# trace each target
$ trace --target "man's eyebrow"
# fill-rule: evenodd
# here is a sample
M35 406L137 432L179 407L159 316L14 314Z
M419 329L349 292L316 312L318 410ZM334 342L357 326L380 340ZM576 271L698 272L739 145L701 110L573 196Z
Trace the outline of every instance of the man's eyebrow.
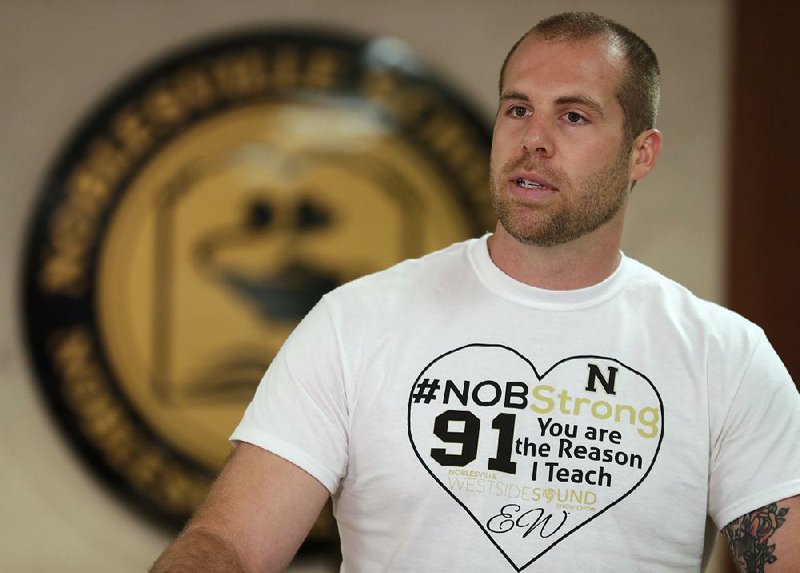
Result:
M585 96L576 95L572 96L563 96L556 99L555 103L559 105L565 105L576 104L585 106L591 109L601 117L604 115L602 106L595 100Z
M511 91L507 92L503 92L500 96L500 101L509 100L513 100L530 101L530 98L525 94L520 92Z
M580 95L569 95L560 97L555 100L555 104L560 105L567 105L576 104L585 106L591 109L600 116L604 116L603 109L599 102L589 97ZM500 101L515 100L529 102L530 100L529 96L524 93L515 91L508 91L500 94Z

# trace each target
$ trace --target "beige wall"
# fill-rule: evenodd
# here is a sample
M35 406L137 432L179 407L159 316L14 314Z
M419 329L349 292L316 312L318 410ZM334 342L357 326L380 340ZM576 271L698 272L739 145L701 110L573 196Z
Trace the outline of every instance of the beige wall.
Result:
M538 18L564 9L591 9L620 20L644 36L659 54L664 78L663 102L659 125L666 137L660 165L635 191L624 248L629 253L682 282L704 297L719 300L723 293L723 200L726 105L728 4L723 0L658 0L554 1L470 0L340 1L295 0L291 2L236 0L221 2L180 0L139 2L74 0L68 2L5 0L0 5L0 276L0 513L0 570L16 572L143 571L167 541L164 535L130 513L81 465L49 419L36 392L20 339L17 302L22 239L44 172L76 124L109 89L166 50L210 34L258 24L316 24L371 34L387 34L401 37L475 103L489 121L493 113L497 67L510 44Z

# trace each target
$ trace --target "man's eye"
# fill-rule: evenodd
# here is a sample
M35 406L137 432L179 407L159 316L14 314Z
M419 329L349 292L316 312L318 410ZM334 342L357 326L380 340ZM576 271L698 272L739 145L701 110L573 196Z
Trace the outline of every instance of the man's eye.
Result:
M510 110L510 115L513 117L524 117L526 116L528 112L526 108L522 106L513 106Z
M565 117L569 123L578 124L586 121L586 118L580 114L576 112L569 112L565 114Z

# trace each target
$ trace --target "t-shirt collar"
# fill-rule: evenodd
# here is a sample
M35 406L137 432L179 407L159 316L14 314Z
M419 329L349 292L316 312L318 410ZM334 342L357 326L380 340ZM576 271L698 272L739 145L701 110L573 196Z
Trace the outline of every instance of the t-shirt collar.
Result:
M556 310L566 310L583 308L601 303L617 294L624 287L630 267L630 260L621 252L620 263L612 274L600 283L584 288L569 290L550 290L531 286L516 280L497 267L489 255L488 243L489 233L482 237L471 241L468 246L468 256L475 271L482 283L492 292L516 303L532 307Z

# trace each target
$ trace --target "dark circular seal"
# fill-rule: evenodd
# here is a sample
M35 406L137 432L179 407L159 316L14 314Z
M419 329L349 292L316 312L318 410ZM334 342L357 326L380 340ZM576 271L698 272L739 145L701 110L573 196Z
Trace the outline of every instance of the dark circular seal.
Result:
M135 507L171 526L180 526L199 503L231 450L227 440L268 363L294 326L325 292L347 281L494 227L487 194L489 130L464 101L427 71L399 41L384 38L361 40L330 33L265 30L209 41L166 58L138 74L103 102L69 141L46 180L32 223L24 261L24 323L38 382L55 417L89 465ZM311 545L328 540L330 524L323 519L311 537Z

